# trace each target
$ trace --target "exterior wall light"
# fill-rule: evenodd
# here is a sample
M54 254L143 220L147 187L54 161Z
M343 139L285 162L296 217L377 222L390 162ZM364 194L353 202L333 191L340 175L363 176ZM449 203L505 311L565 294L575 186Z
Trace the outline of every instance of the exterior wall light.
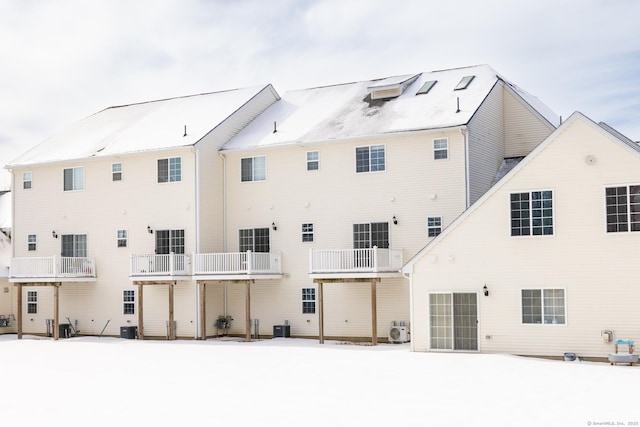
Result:
M486 283L483 287L483 290L484 296L489 296L489 291L487 286Z
M277 226L276 226L275 222L272 222L272 228L275 232L277 230Z
M150 226L147 226L147 230L149 234L153 234L153 228L152 230Z
M55 231L54 229L52 232L52 237L54 238L58 238L58 236L56 232Z
M398 221L395 215L394 215L392 219L394 225L397 225L398 223Z

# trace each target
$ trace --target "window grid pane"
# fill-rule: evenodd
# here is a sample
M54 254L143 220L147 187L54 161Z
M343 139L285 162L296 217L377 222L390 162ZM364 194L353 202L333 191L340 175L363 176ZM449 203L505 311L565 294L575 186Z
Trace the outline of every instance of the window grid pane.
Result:
M371 146L371 165L370 169L373 173L373 171L385 171L385 148L382 144L377 146Z
M521 291L522 305L522 323L529 324L542 324L542 304L541 291L538 289L524 289Z
M179 157L169 158L169 182L181 182L181 158Z
M430 348L435 349L453 349L452 312L452 294L429 294L430 316Z
M553 235L553 223L552 200L552 191L536 191L531 193L531 199L532 235Z
M253 181L262 181L266 180L266 158L267 157L263 156L253 158Z
M164 183L168 182L169 178L169 172L168 159L158 159L157 164L157 182L160 183Z
M315 292L315 288L302 288L302 306L303 314L314 314L315 312L316 299Z
M30 314L37 314L38 312L38 296L37 291L28 291L27 294L27 313Z
M313 242L314 240L314 230L313 223L305 223L307 224L302 224L302 242Z
M442 229L442 221L441 217L428 217L427 222L428 237L435 237L437 236L441 233Z
M135 291L131 290L123 290L123 314L127 315L131 315L135 314Z
M356 150L356 172L369 172L370 168L369 151L369 147L357 147Z

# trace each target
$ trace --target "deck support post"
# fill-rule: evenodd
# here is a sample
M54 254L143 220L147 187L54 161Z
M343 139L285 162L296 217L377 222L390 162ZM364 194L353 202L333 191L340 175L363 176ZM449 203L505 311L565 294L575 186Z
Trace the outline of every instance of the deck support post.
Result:
M200 340L207 340L206 321L206 283L199 283L199 300L200 322L200 328L201 334L199 337Z
M251 341L251 322L250 299L250 288L251 280L247 281L246 280L245 303L245 312L246 316L245 320L246 338L247 341Z
M54 340L58 340L59 338L59 284L55 283L54 284L54 332Z
M376 289L377 281L373 280L371 283L371 310L372 332L372 344L377 346L377 300Z
M169 328L168 340L176 340L176 334L174 320L174 287L177 282L172 282L174 283L169 283L169 300L168 304L169 308Z
M22 340L23 330L23 304L22 302L23 298L23 294L22 283L17 283L17 338Z
M137 327L138 333L138 339L144 340L144 329L143 324L144 326L143 305L143 283L138 281L138 329Z
M318 284L318 310L319 318L318 320L319 324L319 343L324 345L324 311L323 288L323 282L319 281Z

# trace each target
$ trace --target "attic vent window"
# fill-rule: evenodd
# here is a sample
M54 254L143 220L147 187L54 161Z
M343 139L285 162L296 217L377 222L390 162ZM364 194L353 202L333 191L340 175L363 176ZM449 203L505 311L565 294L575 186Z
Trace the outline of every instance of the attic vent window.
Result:
M466 89L475 77L476 76L472 75L470 76L466 76L462 78L458 84L454 89L455 90L462 90Z
M416 93L416 95L425 94L427 94L433 87L437 82L437 80L432 80L434 81L429 81L425 82L422 86Z

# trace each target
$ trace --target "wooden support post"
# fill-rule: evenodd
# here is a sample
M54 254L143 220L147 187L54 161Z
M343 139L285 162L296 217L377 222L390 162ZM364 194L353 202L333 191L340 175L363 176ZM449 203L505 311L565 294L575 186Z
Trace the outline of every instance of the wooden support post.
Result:
M371 282L371 310L372 332L372 344L377 346L377 315L376 286L377 282L375 280Z
M324 313L323 290L323 282L318 282L318 297L319 329L319 343L322 344L324 343Z
M54 340L58 340L59 338L59 288L58 284L54 284Z
M174 290L175 282L169 284L169 333L168 340L175 340L176 337L174 323Z
M251 281L247 281L246 284L246 299L245 303L246 307L245 309L246 313L246 320L245 318L246 326L246 340L249 341L251 340L251 322L250 299L250 287Z
M199 305L200 313L200 324L201 336L198 338L205 341L207 337L206 324L207 324L206 319L206 283L199 283L200 293L199 291L200 299L200 307Z
M143 286L142 282L138 282L138 339L143 340L144 338L144 326L143 328L144 323L143 318Z
M21 283L17 283L17 338L22 340L23 328L23 308L22 304L23 294L22 296L23 291Z

